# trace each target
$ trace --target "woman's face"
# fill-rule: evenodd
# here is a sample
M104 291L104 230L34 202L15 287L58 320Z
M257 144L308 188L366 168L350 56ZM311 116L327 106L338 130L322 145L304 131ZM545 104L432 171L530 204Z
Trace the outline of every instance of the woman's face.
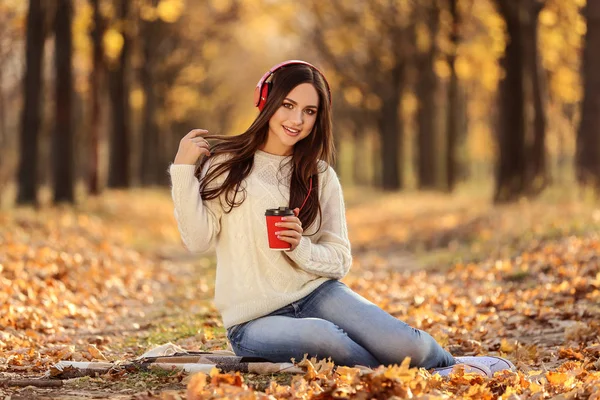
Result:
M267 140L262 150L271 154L284 155L291 155L295 144L306 137L310 134L317 119L317 113L319 105L319 96L314 86L309 83L304 83L297 86L286 96L281 105L269 121L269 128Z

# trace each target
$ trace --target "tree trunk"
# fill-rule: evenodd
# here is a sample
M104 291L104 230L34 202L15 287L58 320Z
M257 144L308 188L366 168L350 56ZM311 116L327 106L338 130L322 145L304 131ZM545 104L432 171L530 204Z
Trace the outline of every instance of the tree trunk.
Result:
M438 143L437 126L438 107L436 103L438 79L434 69L434 62L436 54L435 42L439 25L439 8L434 4L422 6L426 8L427 22L430 39L430 48L423 54L417 55L420 59L419 66L417 86L416 90L419 101L419 107L417 113L418 139L418 188L423 189L434 189L437 185L437 174L436 151Z
M93 48L93 68L90 75L91 89L91 104L90 131L90 142L89 185L89 193L95 196L101 192L101 188L99 178L99 163L100 143L103 139L102 128L102 108L101 96L104 79L104 60L103 37L105 28L104 23L99 6L99 0L90 0L93 11L93 20L94 27L91 33Z
M396 190L403 188L403 177L401 171L403 168L403 153L400 146L403 142L404 134L404 128L399 111L401 96L403 91L404 75L404 64L399 64L391 72L389 84L384 87L379 91L383 96L382 107L380 111L379 121L380 147L382 167L382 180L381 185L384 190Z
M583 96L581 120L577 135L576 148L576 164L577 178L580 183L586 185L592 185L600 189L600 73L600 54L598 50L600 46L600 1L588 1L584 11L587 21L587 29L585 39L585 45L583 53L583 74L584 92Z
M364 140L366 135L365 131L366 127L361 115L352 119L353 130L352 133L354 150L353 151L353 169L352 173L353 177L353 183L356 185L364 186L369 184L365 169L365 161L364 152L361 151L364 144Z
M56 46L55 55L55 69L56 74L55 87L56 91L55 98L55 128L53 140L53 174L54 202L74 202L74 166L72 110L72 99L73 91L71 62L72 58L72 31L71 26L72 22L73 6L70 0L58 0L55 21L55 42Z
M140 71L140 78L145 97L142 120L141 142L141 163L140 178L143 185L157 184L159 179L157 172L159 141L159 134L157 124L155 119L157 112L157 98L154 84L155 80L153 75L155 60L156 58L154 52L157 45L156 40L156 31L158 27L159 21L144 21L142 30L143 34L143 49L144 61Z
M26 56L26 70L24 80L24 105L23 109L20 142L20 158L18 172L19 188L17 201L21 204L36 203L37 186L38 152L39 134L41 118L41 93L43 89L42 70L45 37L44 32L44 11L41 0L30 0L27 21Z
M498 127L499 156L497 168L495 202L506 202L515 200L524 192L524 179L526 162L525 145L525 126L523 82L523 59L522 48L523 36L522 26L519 20L518 4L512 3L512 0L498 0L499 9L505 20L508 33L508 41L502 62L505 72L505 78L500 82L499 93L500 111Z
M158 179L156 172L158 158L158 131L155 119L157 109L156 98L154 93L153 82L150 75L147 70L147 65L142 68L141 81L145 96L145 103L143 111L143 117L141 137L142 141L141 146L141 168L140 173L141 183L144 185L156 184Z
M459 125L459 105L460 101L459 90L459 84L455 66L456 58L459 42L459 35L458 30L460 23L460 16L457 9L457 4L458 0L449 0L449 10L452 19L450 37L451 49L448 57L448 61L450 72L447 97L448 104L446 125L447 137L446 155L445 159L446 179L446 187L449 192L453 191L456 184L458 168L457 163L457 148Z
M527 119L532 120L529 126L533 133L532 143L528 146L527 167L527 172L525 186L529 195L537 195L547 186L549 178L547 168L547 162L545 145L546 121L546 90L544 82L541 61L538 46L538 16L543 7L543 3L533 2L527 11L529 17L525 25L525 40L524 55L526 69L525 75L529 81L530 94L529 98L533 103L533 117Z
M6 138L6 130L7 132L6 123L5 102L4 98L3 81L4 81L3 77L3 73L0 69L0 148L4 149ZM2 172L0 167L0 173ZM2 150L0 150L1 155Z
M399 141L400 143L398 128L398 111L392 108L392 104L386 102L383 107L383 111L379 121L380 147L382 168L381 185L384 190L396 190L402 187L401 177L399 173L399 166L402 158L399 149Z
M130 59L130 40L127 28L129 9L129 0L117 0L116 4L119 14L120 21L123 21L123 30L122 32L124 40L119 62L110 75L110 91L113 125L110 143L109 169L108 186L114 188L125 188L130 186L130 133L129 80L128 76Z
M511 0L496 0L500 13L504 18L507 28L509 38L503 61L505 77L500 86L499 144L500 150L496 186L495 200L499 202L513 201L524 195L536 195L543 189L547 182L545 146L545 121L544 86L540 69L537 35L538 16L545 3L537 0L531 0L515 2Z
M175 149L172 152L168 150L171 149L169 142L169 138L173 136L172 129L172 125L167 123L157 124L158 129L157 136L158 145L157 150L157 161L154 166L156 178L156 184L163 186L170 186L170 178L166 171L170 162L172 161L173 154L177 153ZM159 99L158 107L163 110L167 109L164 100L167 97L163 94Z

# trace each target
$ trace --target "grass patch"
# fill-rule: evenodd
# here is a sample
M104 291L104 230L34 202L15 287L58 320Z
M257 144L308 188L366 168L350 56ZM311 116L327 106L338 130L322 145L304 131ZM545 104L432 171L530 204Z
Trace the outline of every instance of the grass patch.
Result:
M505 276L504 279L505 281L514 282L522 282L524 281L532 275L529 271L523 271L525 270L521 271L518 271L511 274Z
M452 249L444 248L427 251L422 250L416 253L417 264L426 270L446 271L452 267L455 263L468 263L475 259L475 257L468 245L462 245L457 249Z
M185 339L191 339L188 344L196 348L194 350L206 351L220 347L225 348L226 342L225 328L218 326L207 326L208 321L206 315L202 314L191 315L175 313L177 314L165 317L149 327L149 329L134 336L128 336L123 342L121 347L130 349L136 356L140 355L154 347L165 344L170 342L176 344Z

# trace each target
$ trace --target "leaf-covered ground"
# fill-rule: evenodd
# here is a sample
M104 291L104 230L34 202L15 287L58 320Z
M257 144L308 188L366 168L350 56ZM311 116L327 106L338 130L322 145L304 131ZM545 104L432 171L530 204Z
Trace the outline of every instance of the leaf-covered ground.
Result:
M241 397L246 398L389 398L393 396L430 398L600 398L600 237L600 209L589 203L573 201L529 202L494 208L485 199L427 194L368 196L349 194L347 214L355 261L350 275L343 280L359 293L411 325L427 330L456 355L497 354L511 359L520 371L497 374L493 379L457 374L447 381L401 364L366 374L350 368L333 369L331 363L304 361L306 376L279 375L269 376L221 374L187 376L174 373L134 373L67 380L58 388L11 387L0 383L0 398L111 398L156 399ZM37 211L25 208L0 212L0 380L41 376L58 360L127 360L158 344L172 342L192 350L226 348L222 324L210 300L213 294L214 258L194 257L182 250L168 193L151 191L112 192L75 208L60 207Z

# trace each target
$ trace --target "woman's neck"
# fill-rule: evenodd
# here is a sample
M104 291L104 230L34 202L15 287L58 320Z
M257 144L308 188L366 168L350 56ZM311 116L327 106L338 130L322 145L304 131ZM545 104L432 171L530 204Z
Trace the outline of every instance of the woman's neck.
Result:
M293 153L293 147L287 147L270 145L268 141L262 145L259 149L260 150L266 153L274 155L283 156L291 156Z
M280 161L288 158L291 157L291 153L290 155L284 155L276 154L266 151L262 149L257 149L255 154L263 158Z

